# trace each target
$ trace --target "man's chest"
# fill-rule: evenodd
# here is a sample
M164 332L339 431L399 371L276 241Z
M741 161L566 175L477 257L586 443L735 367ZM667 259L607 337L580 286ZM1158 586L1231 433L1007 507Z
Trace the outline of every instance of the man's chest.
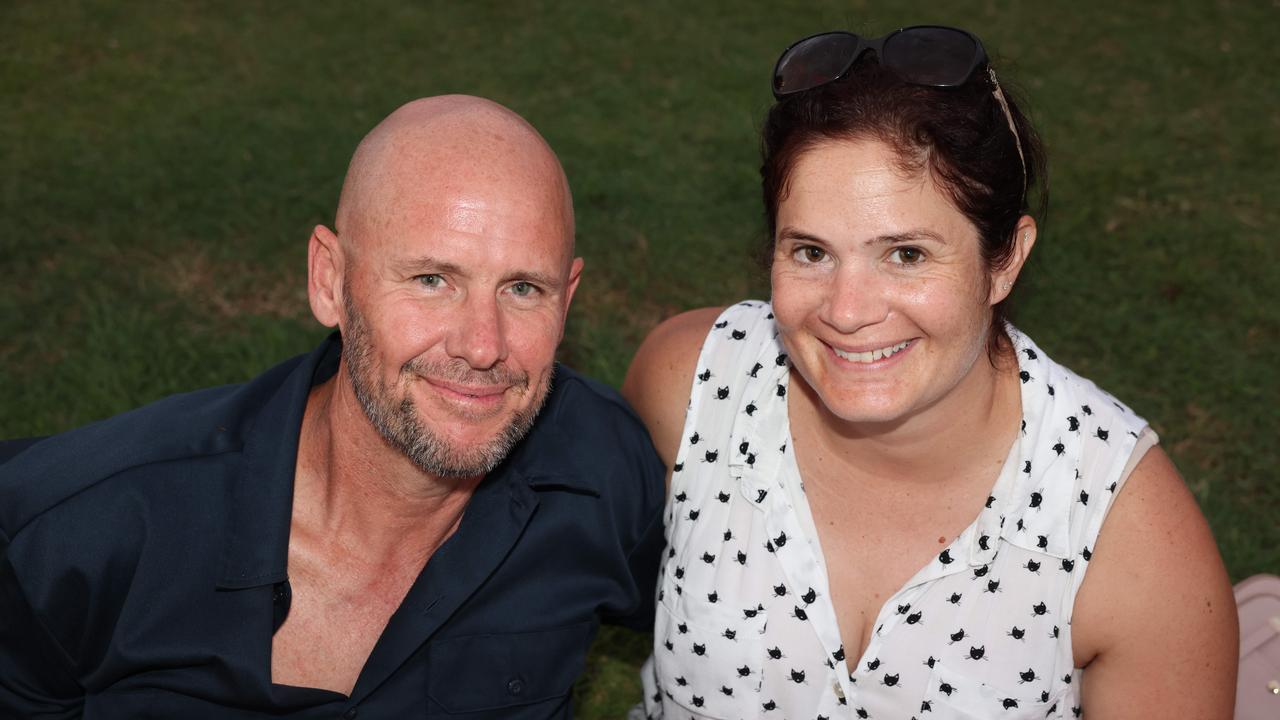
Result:
M293 572L290 587L291 598L286 618L273 636L271 644L271 680L272 684L321 689L350 695L361 672L390 619L402 602L412 582L412 577L396 582L348 584L341 579L314 572Z

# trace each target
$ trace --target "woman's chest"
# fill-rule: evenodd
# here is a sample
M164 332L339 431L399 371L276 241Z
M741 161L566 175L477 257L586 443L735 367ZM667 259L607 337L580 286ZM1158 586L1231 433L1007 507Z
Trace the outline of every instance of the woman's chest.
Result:
M709 510L674 504L673 545L663 575L655 660L664 693L685 711L706 717L750 717L774 708L785 711L778 717L809 716L897 717L928 707L932 717L1054 717L1075 703L1069 632L1070 574L1042 554L1003 544L984 564L971 564L968 549L976 540L969 530L939 551L936 536L924 562L904 571L906 579L877 578L871 573L826 572L842 559L829 551L824 562L815 539L807 535L795 509L784 497L763 511L740 493L721 503L719 491L710 495ZM858 597L859 625L852 630L840 596ZM857 634L858 646L847 640Z
M880 612L888 600L962 534L982 509L982 500L995 477L983 478L974 498L951 494L945 498L931 495L927 488L909 487L894 493L859 493L857 487L828 485L819 474L806 480L806 507L795 508L802 515L807 507L812 517L812 531L818 542L830 596L844 647L860 657L868 646Z

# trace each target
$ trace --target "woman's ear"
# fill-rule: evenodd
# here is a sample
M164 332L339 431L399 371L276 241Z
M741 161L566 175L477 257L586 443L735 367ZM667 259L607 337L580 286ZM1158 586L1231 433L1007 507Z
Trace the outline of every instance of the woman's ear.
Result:
M988 304L993 306L1004 300L1011 292L1036 240L1037 234L1037 226L1035 220L1029 215L1022 215L1014 229L1013 249L1005 265L992 273L989 293Z

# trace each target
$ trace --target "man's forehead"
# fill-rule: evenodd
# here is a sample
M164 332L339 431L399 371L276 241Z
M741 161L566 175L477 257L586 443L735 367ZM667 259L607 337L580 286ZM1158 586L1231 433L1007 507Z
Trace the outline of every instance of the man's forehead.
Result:
M388 198L389 202L381 208L373 225L383 235L416 234L420 231L474 236L495 241L507 239L534 242L565 242L571 244L572 221L565 208L566 203L558 193L542 192L530 187L481 187L453 183L433 188L420 188Z
M353 159L339 208L339 233L348 230L344 225L381 226L405 220L441 225L462 231L482 233L500 217L513 224L558 223L558 232L572 236L573 217L567 182L557 159L543 139L528 123L507 109L482 99L452 96L415 101L398 110L365 138Z
M350 238L358 256L363 256L374 264L398 270L439 271L425 266L434 265L475 275L488 274L503 275L536 273L558 275L564 273L572 259L572 240L562 212L558 212L554 205L525 198L506 197L494 198L481 193L458 192L424 197L404 204L398 211L383 214L379 221L363 226L356 236Z

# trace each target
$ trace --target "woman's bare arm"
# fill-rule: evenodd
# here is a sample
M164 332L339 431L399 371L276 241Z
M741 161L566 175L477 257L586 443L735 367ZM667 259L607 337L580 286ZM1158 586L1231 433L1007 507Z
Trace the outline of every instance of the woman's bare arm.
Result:
M1077 596L1072 627L1076 663L1084 667L1083 697L1085 716L1093 720L1144 717L1174 717L1231 720L1238 662L1238 621L1231 586L1209 528L1188 488L1164 452L1155 446L1140 461L1122 489L1098 538L1087 576Z
M723 308L702 308L677 315L665 321L652 330L636 353L622 386L622 393L643 420L660 455L669 470L674 464L698 358L704 339Z

